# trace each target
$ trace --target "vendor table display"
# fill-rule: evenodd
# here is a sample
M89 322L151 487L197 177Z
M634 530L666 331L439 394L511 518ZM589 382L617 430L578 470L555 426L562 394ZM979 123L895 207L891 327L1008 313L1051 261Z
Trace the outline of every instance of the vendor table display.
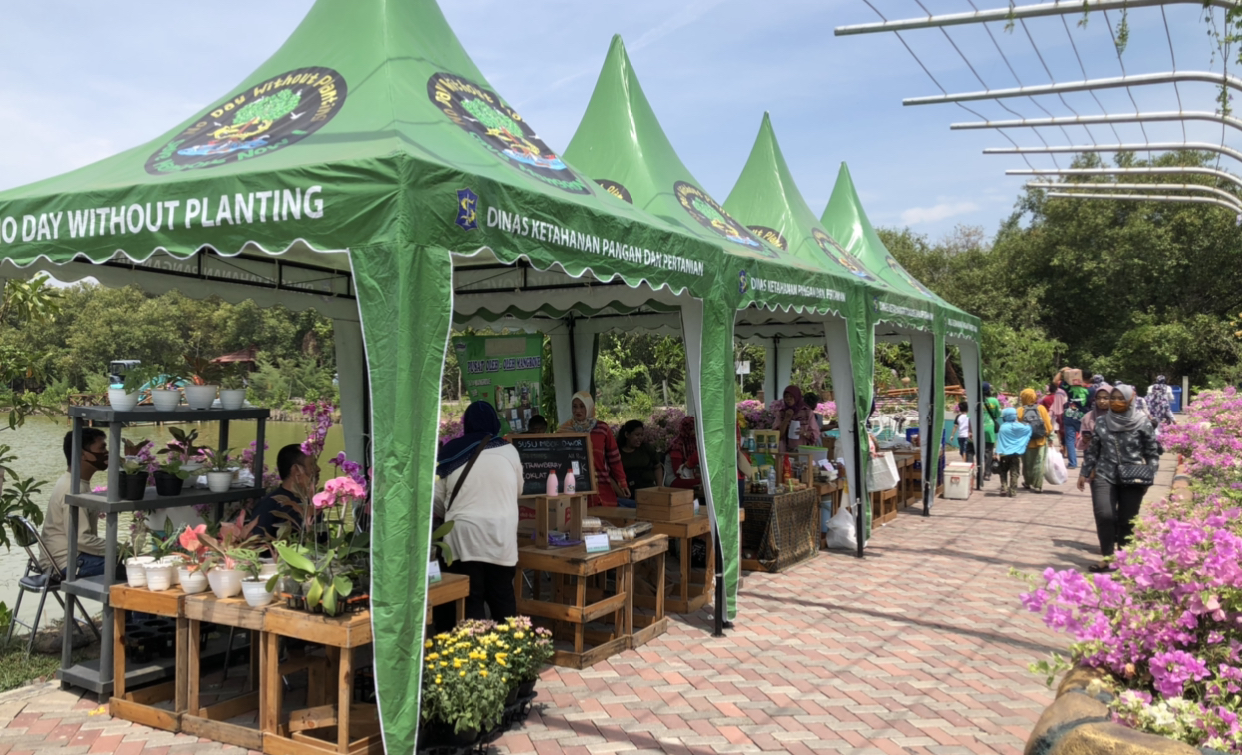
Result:
M915 466L919 458L918 451L906 453L902 452L895 452L894 457L899 473L898 498L898 508L905 508L919 502L921 498L921 473Z
M573 650L557 650L552 663L582 669L633 646L633 566L636 560L647 560L667 551L667 536L647 535L632 541L612 542L608 551L588 552L585 544L562 547L525 546L520 548L514 586L519 614L550 620L561 634L572 638ZM553 594L544 600L541 586L543 573L552 576ZM592 631L587 625L610 618L612 629L606 632ZM612 571L612 590L607 589L607 581L589 579ZM525 570L533 572L529 598L524 582ZM660 624L658 632L645 632L644 641L664 630L661 616L655 621ZM663 572L660 568L661 584L656 585L657 593L663 593ZM588 590L589 581L594 581L599 585Z
M743 569L779 572L815 557L818 553L820 497L817 490L809 489L775 495L747 494L742 499L742 506L746 511L746 519L742 526Z

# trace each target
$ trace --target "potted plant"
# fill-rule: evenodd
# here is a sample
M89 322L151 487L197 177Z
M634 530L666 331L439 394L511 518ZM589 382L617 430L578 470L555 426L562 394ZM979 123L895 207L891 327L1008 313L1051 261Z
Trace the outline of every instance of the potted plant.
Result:
M195 472L203 467L202 458L211 451L205 447L197 445L198 429L192 429L187 432L181 428L172 425L169 430L174 439L168 442L166 448L159 450L159 454L178 458L181 463L181 469L189 473Z
M275 599L275 594L268 586L269 579L262 576L263 564L257 551L250 549L247 553L235 555L235 561L245 575L242 581L242 589L243 595L249 606L257 608L267 605Z
M232 483L234 472L229 466L230 459L228 453L228 449L220 448L210 453L210 463L208 469L207 476L209 491L217 493L223 493L228 491Z
M218 598L223 599L236 596L241 590L242 573L238 566L238 561L252 557L256 562L259 556L252 550L257 540L250 535L258 521L257 517L248 523L244 522L245 512L239 513L236 521L221 522L218 538L214 538L205 532L198 533L198 538L207 548L209 552L204 563L211 568L207 575L209 584Z
M451 633L439 634L424 643L424 666L421 699L422 722L429 725L428 746L468 746L477 740L480 733L489 730L501 721L512 678L508 665L509 654L498 646L503 640L499 634L490 628L490 622L465 622Z
M179 376L171 373L165 368L153 366L149 372L142 376L147 378L141 385L149 388L151 401L156 410L162 412L171 412L177 409L181 400L181 392L178 385L184 380ZM128 384L129 373L127 373L127 386Z
M246 369L243 363L238 362L223 369L220 381L220 402L223 409L233 411L241 409L245 405L246 395Z
M154 457L150 454L149 445L144 445L136 456L127 456L122 463L122 470L120 484L121 499L128 501L139 501L143 499L150 475L150 468L154 463Z
M145 555L138 555L145 549L147 534L145 519L140 512L136 512L131 527L131 537L129 541L120 545L118 555L125 569L127 583L130 587L139 588L146 586L145 567L156 560L155 556Z
M187 403L192 410L204 410L212 408L217 395L223 370L222 366L204 358L185 355L184 360L188 368L190 381L184 388Z
M188 555L178 568L178 575L183 591L188 594L198 594L208 589L208 583L205 567L207 548L201 541L200 536L206 532L206 524L200 524L194 527L188 526L178 535L178 544Z
M110 385L107 393L110 406L117 411L131 411L135 409L141 397L142 391L149 388L149 384L159 379L163 373L163 369L157 365L137 364L127 370L125 374L123 383Z
M185 479L189 476L189 471L183 469L180 457L171 455L160 464L158 469L154 474L157 496L180 496Z
M529 617L517 616L506 619L504 623L497 626L497 630L510 647L506 661L516 684L515 691L517 701L533 695L540 671L551 661L555 651L553 646L551 630L541 627L534 627Z

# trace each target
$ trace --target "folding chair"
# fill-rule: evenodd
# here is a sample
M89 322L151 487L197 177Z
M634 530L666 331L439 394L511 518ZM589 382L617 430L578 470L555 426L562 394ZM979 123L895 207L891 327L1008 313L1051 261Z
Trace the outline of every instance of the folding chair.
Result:
M5 641L6 646L11 642L16 626L29 629L30 634L26 649L27 659L32 651L47 595L51 594L63 610L66 606L60 595L64 573L47 557L52 566L45 569L38 558L39 554L47 555L48 551L37 530L27 518L16 515L7 515L15 539L28 555L27 571L19 580L19 591L16 603L12 611L11 621ZM18 618L23 598L27 592L39 594L39 599L33 623L25 623ZM96 639L101 639L99 631L77 597L66 594L67 598L75 604L78 613L89 626Z

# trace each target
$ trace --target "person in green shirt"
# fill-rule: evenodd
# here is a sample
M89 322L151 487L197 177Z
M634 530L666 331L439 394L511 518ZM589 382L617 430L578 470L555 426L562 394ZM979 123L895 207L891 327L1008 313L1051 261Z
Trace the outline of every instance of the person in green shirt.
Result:
M984 445L983 452L984 470L983 479L986 481L991 479L994 463L994 451L997 439L997 432L1001 419L1001 407L999 401L993 394L991 384L985 381L982 385L983 397L983 407Z
M1087 387L1080 385L1070 385L1062 381L1062 386L1068 396L1068 401L1064 409L1063 423L1065 434L1064 442L1067 459L1067 468L1072 469L1077 468L1077 438L1082 426L1082 420L1090 409L1090 391Z

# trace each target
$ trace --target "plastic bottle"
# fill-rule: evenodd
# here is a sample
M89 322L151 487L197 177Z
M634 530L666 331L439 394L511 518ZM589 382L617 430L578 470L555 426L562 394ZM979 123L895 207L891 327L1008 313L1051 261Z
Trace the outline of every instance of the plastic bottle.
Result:
M774 467L769 467L767 478L767 495L775 495L776 491L776 471Z
M557 496L559 493L559 481L554 470L549 473L547 480L547 496Z
M564 493L567 495L573 495L576 491L576 478L572 470L567 473L564 483Z

